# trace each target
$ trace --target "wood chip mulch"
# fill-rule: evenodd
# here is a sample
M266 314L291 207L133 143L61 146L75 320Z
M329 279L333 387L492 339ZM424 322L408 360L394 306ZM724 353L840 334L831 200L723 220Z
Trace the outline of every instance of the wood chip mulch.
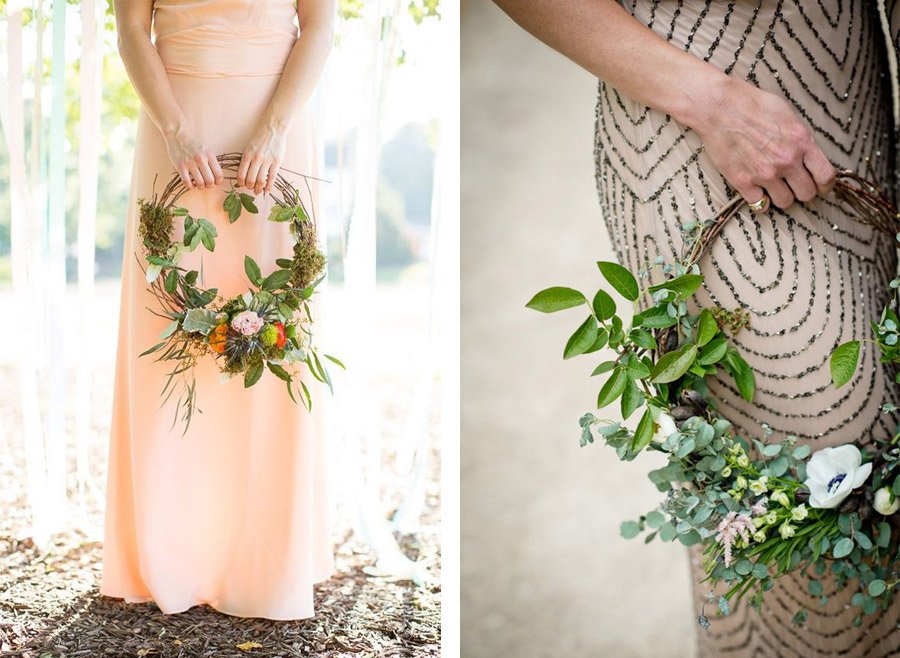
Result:
M398 537L405 553L426 568L425 582L418 585L370 574L375 558L347 529L342 531L335 549L336 575L315 588L316 616L312 619L285 622L227 616L207 606L198 606L180 614L165 615L152 603L129 604L99 594L101 544L74 532L56 536L45 550L38 549L23 533L27 519L24 491L22 456L8 436L0 442L0 614L0 656L28 658L131 657L305 657L428 657L440 655L440 575L438 460L436 446L423 529L418 535ZM395 501L402 482L389 483L386 500ZM105 450L101 431L98 450Z

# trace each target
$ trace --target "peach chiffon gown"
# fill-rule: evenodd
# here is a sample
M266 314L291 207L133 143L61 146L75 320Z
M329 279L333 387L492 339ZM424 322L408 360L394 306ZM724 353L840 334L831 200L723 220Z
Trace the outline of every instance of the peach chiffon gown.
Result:
M197 366L198 410L186 435L173 423L172 401L160 409L160 393L168 367L138 354L155 343L166 322L146 309L156 307L134 254L141 249L137 231L137 200L151 195L156 174L158 191L174 173L161 134L143 111L139 117L123 264L119 337L110 446L101 593L131 602L154 601L164 613L176 613L204 603L230 615L299 620L313 615L313 583L326 579L334 571L325 477L323 416L328 392L314 387L314 414L291 402L281 381L269 375L247 390L239 378L223 382L211 358ZM280 74L298 34L294 0L155 0L153 26L156 45L178 103L205 146L217 153L243 150L280 80ZM260 215L245 214L231 226L222 210L226 186L188 192L179 200L191 213L214 222L219 232L215 253L202 255L206 287L217 286L223 296L239 295L249 287L242 269L244 254L253 256L265 272L273 270L275 258L291 256L291 240L284 225L264 221L272 202L257 196ZM290 130L284 168L313 175L318 172L312 116L307 109L299 109Z

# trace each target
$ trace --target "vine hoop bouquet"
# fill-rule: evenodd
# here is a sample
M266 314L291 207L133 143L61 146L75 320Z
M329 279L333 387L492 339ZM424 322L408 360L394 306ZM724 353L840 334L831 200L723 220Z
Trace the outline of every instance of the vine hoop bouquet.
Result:
M216 287L204 287L202 269L188 269L179 263L185 254L199 249L214 252L218 231L208 219L193 216L176 202L187 191L179 176L174 175L160 194L139 201L139 234L142 242L147 285L159 304L151 312L170 321L160 336L160 341L139 356L155 354L155 359L171 366L162 390L163 405L177 393L174 423L181 419L186 434L198 403L194 369L201 359L213 358L225 377L240 376L248 389L257 383L266 371L285 382L287 393L295 403L298 396L308 410L312 410L312 395L299 374L302 368L331 389L332 381L325 360L344 366L338 358L319 352L313 342L311 298L324 278L325 258L318 246L313 207L307 208L298 189L279 172L271 196L275 202L266 220L284 225L294 241L292 257L275 260L276 269L265 275L253 257L245 256L243 266L249 285L246 293L222 299ZM223 208L230 223L237 222L243 211L258 214L254 196L236 191L234 182L242 154L229 152L217 158L231 188L224 197ZM175 240L175 221L183 222L183 236ZM297 174L311 193L308 176Z
M799 570L808 578L808 592L825 604L824 579L832 579L838 589L852 588L852 605L859 609L853 623L860 624L864 615L888 609L900 581L900 433L890 438L850 437L847 444L813 451L793 436L775 437L768 427L760 437L741 437L720 413L706 383L710 377L731 377L744 400L754 400L755 374L730 339L749 324L749 315L741 309L701 308L689 303L703 282L699 264L709 246L745 202L736 196L710 220L683 225L684 251L674 263L658 260L635 273L611 261L597 264L607 284L636 308L628 327L612 295L600 288L591 298L567 286L543 289L526 306L547 313L575 308L588 314L565 344L564 359L591 354L608 347L614 357L598 363L591 376L606 376L598 395L597 408L618 404L622 416L632 427L587 413L580 419L582 447L601 439L622 460L632 460L647 449L666 456L666 466L650 471L649 478L665 496L658 508L620 525L625 539L646 533L645 541L658 540L700 546L710 591L708 600L719 614L728 614L735 601L747 596L757 608L778 577ZM880 189L858 174L841 171L833 193L856 219L899 241L897 211ZM886 291L886 305L867 342L877 345L884 367L900 365L900 321L897 314L899 278ZM829 358L833 385L840 387L850 382L860 357L861 339L841 344ZM802 625L809 612L798 608L793 622ZM650 272L659 267L662 281L650 286ZM891 404L883 405L885 414L897 411ZM708 616L701 614L699 624L709 626Z

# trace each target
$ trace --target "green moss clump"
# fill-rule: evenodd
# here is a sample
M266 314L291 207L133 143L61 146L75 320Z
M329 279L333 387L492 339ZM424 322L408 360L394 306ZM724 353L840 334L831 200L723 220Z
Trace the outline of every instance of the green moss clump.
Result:
M139 203L139 233L149 256L166 257L170 246L174 219L170 210L157 203L143 199Z
M291 268L291 282L295 288L305 288L312 284L320 275L323 271L327 260L318 247L315 232L311 230L302 233L294 246Z

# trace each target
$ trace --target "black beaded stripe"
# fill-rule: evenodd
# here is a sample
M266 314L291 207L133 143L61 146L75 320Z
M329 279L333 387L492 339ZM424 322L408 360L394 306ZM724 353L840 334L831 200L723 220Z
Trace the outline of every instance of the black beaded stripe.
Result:
M735 344L757 373L757 395L752 404L743 400L727 376L710 384L721 410L742 434L760 436L764 422L778 435L794 434L815 448L893 433L897 418L879 412L882 401L900 404L897 388L871 348L864 348L861 364L852 381L837 391L830 384L828 356L841 341L868 336L868 324L881 310L898 261L892 241L853 221L832 197L759 216L742 211L723 232L701 265L706 278L696 303L748 310L752 325L735 337ZM867 159L882 182L898 181L886 52L875 2L862 0L630 0L624 3L635 17L678 47L788 100L810 127L818 144L837 165L863 171ZM601 82L596 111L596 179L602 213L620 262L633 269L644 267L659 255L670 261L682 246L681 223L709 218L734 192L715 170L696 135L667 116L639 104ZM835 593L832 579L821 579L831 599L823 607L807 591L805 577L792 573L767 594L762 612L739 604L728 618L716 618L707 604L713 627L698 636L701 657L900 656L900 600L885 614L865 617L859 629L851 624L856 611L847 607L853 591ZM887 10L897 14L891 35L900 46L900 3L893 0ZM803 606L811 612L804 628L792 626L792 616ZM699 584L694 595L700 610L707 586ZM696 582L703 576L699 563L692 564Z

